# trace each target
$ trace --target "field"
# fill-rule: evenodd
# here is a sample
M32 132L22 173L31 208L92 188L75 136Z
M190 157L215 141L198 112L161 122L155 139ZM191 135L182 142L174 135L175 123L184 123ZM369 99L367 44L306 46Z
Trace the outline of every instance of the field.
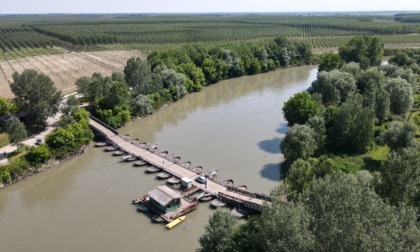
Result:
M117 51L85 52L75 52L51 55L42 55L0 62L0 93L2 97L12 97L13 95L9 87L9 83L13 81L12 75L15 71L20 72L27 68L30 68L46 74L53 80L57 88L66 94L76 91L75 81L82 76L91 76L94 72L98 72L104 75L110 75L114 72L122 72L129 57L139 57L144 59L146 55L136 50L119 50Z
M8 86L14 71L20 72L26 68L32 68L50 76L58 87L65 94L75 90L74 81L82 76L90 76L94 71L107 75L115 71L122 71L128 58L135 56L145 57L151 50L182 46L186 44L222 44L241 41L254 41L269 40L279 36L284 36L291 40L307 42L312 48L314 53L334 52L356 35L373 35L380 36L386 47L392 48L413 47L420 47L420 23L418 15L387 15L342 14L314 15L309 14L301 15L261 15L218 14L196 15L192 14L186 15L123 15L106 14L96 15L36 15L0 16L0 96L11 98L12 94Z

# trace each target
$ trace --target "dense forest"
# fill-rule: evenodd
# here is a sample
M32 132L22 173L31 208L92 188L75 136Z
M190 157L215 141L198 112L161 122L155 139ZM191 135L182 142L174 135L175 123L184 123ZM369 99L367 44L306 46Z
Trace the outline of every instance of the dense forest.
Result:
M227 212L219 211L211 216L204 235L200 239L201 248L197 251L415 251L419 250L420 230L419 220L420 212L420 146L416 138L420 121L418 79L420 54L413 51L399 52L391 57L388 65L381 65L383 45L377 37L355 37L346 45L341 47L338 54L327 54L321 64L317 78L306 92L296 94L284 104L283 111L290 127L279 145L287 161L282 165L286 171L285 184L273 190L271 197L272 201L267 203L261 215L250 218L246 224L241 225ZM287 195L287 201L282 200L282 195Z

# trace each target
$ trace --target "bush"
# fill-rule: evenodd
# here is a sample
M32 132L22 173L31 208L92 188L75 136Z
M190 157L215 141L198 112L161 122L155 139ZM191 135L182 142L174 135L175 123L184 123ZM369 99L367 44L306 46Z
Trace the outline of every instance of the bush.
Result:
M47 146L44 144L42 144L37 147L33 146L29 149L29 151L27 155L26 154L26 159L29 163L30 164L36 167L38 167L42 164L48 161L51 157L51 153Z

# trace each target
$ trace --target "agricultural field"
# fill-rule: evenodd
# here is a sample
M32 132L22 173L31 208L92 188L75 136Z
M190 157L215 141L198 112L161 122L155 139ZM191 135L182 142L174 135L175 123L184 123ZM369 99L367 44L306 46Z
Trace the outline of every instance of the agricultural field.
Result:
M71 93L76 90L75 81L82 76L91 76L94 72L98 72L104 75L110 75L114 72L122 72L128 59L132 57L138 57L145 59L146 55L140 51L134 50L120 50L116 51L84 52L75 52L51 55L41 55L0 62L0 96L9 98L13 96L8 83L13 82L12 76L15 71L20 72L28 68L36 70L49 76L54 82L57 88L65 94Z
M177 47L189 44L207 45L222 44L240 41L246 42L253 41L271 40L281 35L293 41L303 41L310 45L314 53L336 52L339 46L346 44L352 37L360 35L379 35L387 48L420 47L420 26L419 15L308 15L245 15L231 14L185 15L127 15L99 14L97 15L36 15L0 16L0 94L4 97L12 97L9 86L14 71L20 72L26 68L32 68L50 76L62 93L69 93L75 90L74 81L82 76L90 76L94 72L109 74L115 71L122 71L128 58L135 56L146 57L149 51Z

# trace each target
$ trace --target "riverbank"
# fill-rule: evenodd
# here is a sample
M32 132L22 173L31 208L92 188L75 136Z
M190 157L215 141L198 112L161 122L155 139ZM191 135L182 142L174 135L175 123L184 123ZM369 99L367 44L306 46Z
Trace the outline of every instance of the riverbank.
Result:
M12 180L8 183L2 183L0 180L0 190L6 187L17 183L23 180L29 179L30 178L36 175L54 167L58 165L74 159L78 157L84 153L89 146L90 145L85 145L77 152L72 155L62 159L53 159L49 160L47 163L41 165L41 167L29 167L29 169L23 174L15 179Z

